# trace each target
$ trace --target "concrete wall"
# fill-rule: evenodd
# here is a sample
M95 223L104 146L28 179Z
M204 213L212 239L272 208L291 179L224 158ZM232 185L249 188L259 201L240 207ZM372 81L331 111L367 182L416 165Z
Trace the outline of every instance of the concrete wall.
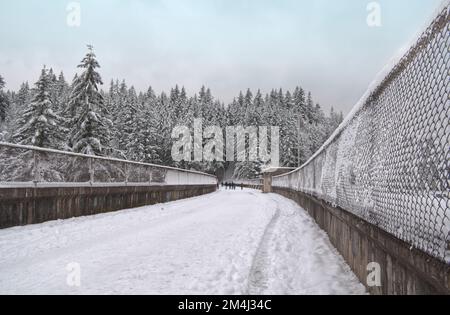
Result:
M342 255L357 276L371 294L450 294L450 266L418 250L412 249L408 244L385 232L379 228L362 220L356 216L342 209L332 207L324 202L306 194L283 188L273 187L273 192L280 194L295 201L311 215L322 229L327 232L332 243ZM366 268L370 262L377 262L381 267L381 287L367 287L367 277L369 273Z
M135 187L131 186L123 187L70 187L48 188L0 188L0 228L40 223L53 220L97 214L177 200L214 192L216 189L216 185L198 185L194 186L141 186Z

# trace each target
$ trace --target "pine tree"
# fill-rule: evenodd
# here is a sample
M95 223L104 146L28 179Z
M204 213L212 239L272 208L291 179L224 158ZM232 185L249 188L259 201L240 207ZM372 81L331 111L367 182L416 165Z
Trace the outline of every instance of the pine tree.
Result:
M261 162L253 162L245 161L247 162L242 162L236 163L236 165L233 176L236 179L254 179L258 177L260 175L261 171Z
M326 129L326 136L324 137L328 138L333 133L335 129L339 127L343 120L343 114L342 112L336 113L333 107L331 107L329 117L326 118L326 126L325 131Z
M17 143L27 145L31 145L48 148L61 148L61 144L64 138L65 131L61 127L63 119L54 112L51 96L52 81L53 79L48 70L44 68L39 79L36 83L36 86L32 100L22 111L17 124L18 128L12 139Z
M163 91L158 97L150 86L146 92L138 92L133 87L128 88L125 81L112 80L108 93L99 90L102 80L96 69L100 68L91 47L79 66L84 72L80 75L76 74L70 86L66 81L62 72L57 78L52 69L48 70L44 81L48 82L48 95L37 89L30 90L27 83L23 84L17 93L0 93L3 99L9 100L9 109L5 110L4 102L0 104L0 137L2 141L13 141L30 144L34 141L45 146L55 147L61 140L57 139L49 140L49 145L38 137L32 138L41 132L31 133L30 116L24 115L33 105L37 112L38 104L44 107L51 103L49 111L47 121L55 120L61 110L67 118L68 136L66 141L69 148L76 152L100 155L110 155L137 161L147 162L198 170L214 173L228 166L235 173L236 177L253 178L257 176L261 167L261 162L183 162L175 163L171 156L172 143L171 134L175 125L185 125L193 127L194 118L202 118L204 128L210 125L221 126L225 132L225 126L280 126L280 155L282 166L295 166L306 161L322 144L342 121L342 113L337 113L333 110L325 116L320 106L315 104L311 93L306 94L302 87L296 87L293 92L274 89L264 96L259 89L255 95L250 89L238 95L228 106L215 99L209 88L203 86L198 94L189 98L184 87L176 85L167 96ZM15 138L11 138L11 130L18 131ZM54 136L48 131L41 134L48 134L50 139ZM36 124L46 119L35 119ZM5 84L0 80L2 89Z
M133 133L134 135L129 147L132 153L128 158L134 161L157 164L163 163L159 155L159 149L158 145L161 141L158 128L158 117L155 111L153 111L151 107L147 106L141 108L136 118L135 127Z
M122 120L120 128L120 138L119 145L120 149L124 151L126 155L127 159L134 160L137 153L136 150L136 145L139 140L138 134L139 130L142 126L138 126L138 117L143 115L142 110L139 105L138 98L134 87L131 87L128 91L128 95L124 98L124 102L122 105L123 111L121 112Z
M300 113L295 111L291 95L289 91L286 92L284 107L281 112L280 141L280 151L281 165L289 167L293 167L298 165L299 157L299 145L300 147L299 138L299 130L301 121L298 120L302 118L301 117Z
M249 126L257 126L261 125L262 121L261 120L261 113L263 110L264 102L262 98L262 95L260 90L258 90L252 103L248 105L246 113L246 119L245 117L246 125Z
M119 158L126 158L124 153L119 150L119 142L121 134L120 133L120 122L122 117L120 113L121 109L119 97L119 84L118 80L111 80L109 91L106 97L105 102L107 107L110 114L111 119L113 123L112 129L110 131L111 137L111 141L110 143L111 147L116 149L116 152Z
M107 155L112 154L112 150L110 146L110 130L112 126L112 122L107 117L108 113L104 104L104 99L97 86L103 84L100 75L96 70L100 66L96 59L92 46L88 46L88 52L78 67L85 70L76 80L70 98L68 112L72 114L71 121L70 140L70 144L74 152L92 155Z
M244 106L245 114L251 107L253 103L253 95L250 89L247 89L247 91L244 98Z
M31 99L31 90L30 90L28 82L25 82L24 84L23 82L19 90L15 96L14 101L15 104L18 108L23 109L25 105L29 103Z
M66 81L63 72L61 72L58 77L54 84L55 104L54 110L57 112L63 112L66 110L68 103L68 99L70 95L70 87L68 83Z
M288 111L289 109L289 111L293 109L293 99L291 94L290 91L287 91L284 99L284 106L285 106Z
M14 133L15 133L20 126L16 123L22 120L20 118L20 113L24 110L25 106L31 102L31 91L29 87L27 82L21 84L21 86L18 92L11 92L7 98L10 104L7 113L6 118L3 125L0 129L2 141L6 141L10 142L13 141L11 138Z
M0 126L2 125L6 118L7 113L9 108L9 101L6 94L3 91L4 86L5 88L5 82L2 76L0 76Z
M311 92L309 92L308 95L306 103L306 116L310 124L311 122L311 124L315 121L314 114L314 104Z
M152 87L150 86L147 90L147 91L144 95L145 108L146 107L150 107L148 108L156 109L157 99L156 95Z

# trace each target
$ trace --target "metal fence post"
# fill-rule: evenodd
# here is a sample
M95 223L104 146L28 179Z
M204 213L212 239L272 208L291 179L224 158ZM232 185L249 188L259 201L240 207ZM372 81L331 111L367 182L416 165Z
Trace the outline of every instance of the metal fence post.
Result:
M33 181L34 183L35 188L40 180L40 176L39 172L40 172L39 168L39 164L38 153L37 151L33 151L33 161L34 179Z
M95 179L94 177L95 173L94 175L93 163L93 159L91 158L89 158L89 172L90 180L90 184L92 187Z

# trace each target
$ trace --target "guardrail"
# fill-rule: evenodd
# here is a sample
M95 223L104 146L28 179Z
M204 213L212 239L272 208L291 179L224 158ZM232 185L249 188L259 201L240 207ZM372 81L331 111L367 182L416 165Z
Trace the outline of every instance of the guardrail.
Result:
M160 185L217 185L216 177L209 174L175 168L103 157L86 155L62 151L0 142L0 188L15 187L40 187L67 186L74 187L97 186L137 186Z
M272 186L307 193L350 212L437 258L450 264L450 91L450 66L449 5L447 1L442 10L413 46L390 70L380 81L375 81L374 88L368 91L339 128L313 157L298 169L290 173L273 178Z

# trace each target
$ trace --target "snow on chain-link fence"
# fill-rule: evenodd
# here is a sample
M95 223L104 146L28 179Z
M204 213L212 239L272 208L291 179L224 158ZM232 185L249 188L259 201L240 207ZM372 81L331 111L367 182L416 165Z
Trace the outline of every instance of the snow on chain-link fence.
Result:
M273 187L288 188L312 195L348 211L377 226L416 247L450 264L450 184L450 100L450 38L449 3L445 2L443 9L410 50L366 94L345 121L316 154L300 168L285 175L274 177Z
M24 146L0 142L0 188L15 187L83 186L85 186L163 185L216 185L217 181L216 177L209 174L156 165L102 157L84 155L61 151L44 149L35 147Z

